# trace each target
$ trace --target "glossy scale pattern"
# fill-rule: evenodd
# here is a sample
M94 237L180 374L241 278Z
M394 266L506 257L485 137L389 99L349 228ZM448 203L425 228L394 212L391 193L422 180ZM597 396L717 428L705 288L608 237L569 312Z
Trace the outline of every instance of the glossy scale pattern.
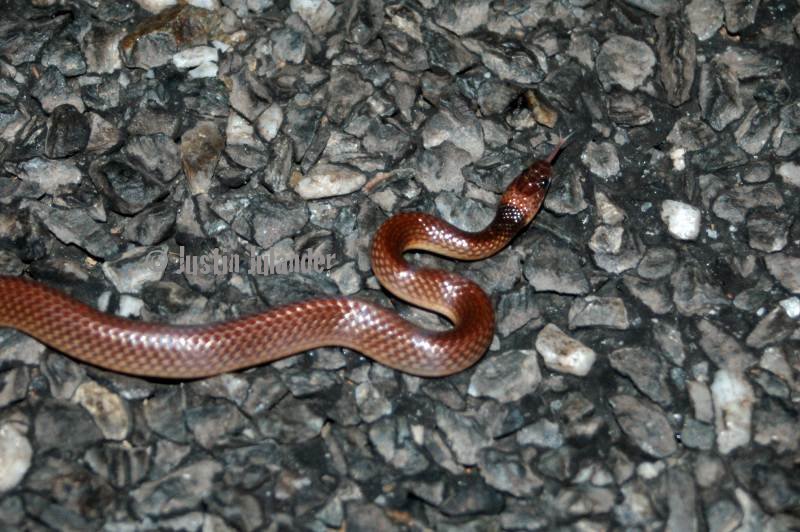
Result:
M216 324L184 326L142 322L104 314L44 284L17 277L0 276L0 326L10 327L26 333L53 348L82 361L120 373L161 378L194 378L210 376L273 361L321 346L341 346L356 350L384 365L418 376L443 376L462 371L477 362L487 350L494 333L494 315L490 299L478 285L458 275L438 270L412 267L402 255L407 250L423 250L462 260L476 260L496 254L535 217L543 202L551 178L551 162L561 147L561 143L546 160L536 162L511 183L502 197L495 218L483 231L467 233L433 216L421 213L400 213L380 226L372 245L372 268L381 284L399 298L449 317L454 326L446 331L429 331L410 323L391 310L365 301L346 297L305 300L270 309L262 313Z

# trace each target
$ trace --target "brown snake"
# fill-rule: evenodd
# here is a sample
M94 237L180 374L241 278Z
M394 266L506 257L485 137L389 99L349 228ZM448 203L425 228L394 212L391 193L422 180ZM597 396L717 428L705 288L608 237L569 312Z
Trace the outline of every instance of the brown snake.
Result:
M393 311L369 302L345 297L320 298L286 304L258 314L214 324L181 326L137 321L105 314L40 283L17 277L0 276L0 326L15 328L59 351L90 364L121 373L162 378L195 378L215 375L276 360L317 347L340 346L353 349L387 366L418 376L445 376L464 370L478 361L488 349L494 333L494 312L488 296L478 285L460 276L439 270L413 267L402 256L406 250L423 250L462 260L480 260L498 252L535 217L543 202L551 178L551 163L563 145L563 140L545 160L536 161L510 184L502 196L494 220L481 232L465 232L427 213L400 213L390 218L379 228L372 245L372 268L380 283L398 298L448 317L454 327L445 331L428 331L408 322Z

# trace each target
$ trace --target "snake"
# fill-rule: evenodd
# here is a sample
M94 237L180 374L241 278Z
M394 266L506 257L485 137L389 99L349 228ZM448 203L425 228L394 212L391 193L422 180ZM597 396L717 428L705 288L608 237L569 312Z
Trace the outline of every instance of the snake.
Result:
M178 325L125 318L105 313L43 283L18 276L0 275L0 326L19 330L53 349L85 363L119 373L151 378L188 379L208 377L260 365L317 348L337 346L354 350L390 368L421 377L445 377L472 367L487 352L495 332L495 316L490 298L478 284L455 273L410 264L403 255L408 251L423 251L465 261L481 260L499 252L538 214L552 179L552 163L564 144L563 138L547 157L528 165L503 191L493 219L482 231L467 232L433 215L420 212L401 212L389 218L378 229L371 245L371 267L379 283L400 300L445 316L452 324L446 330L430 330L411 323L394 310L350 295L306 299L270 308L262 312L225 321L195 325Z

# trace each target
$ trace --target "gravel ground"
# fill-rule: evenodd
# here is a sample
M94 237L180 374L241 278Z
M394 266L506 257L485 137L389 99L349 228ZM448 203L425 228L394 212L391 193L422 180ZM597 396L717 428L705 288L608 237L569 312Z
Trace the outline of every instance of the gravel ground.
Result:
M344 293L393 305L413 321L439 327L441 319L391 300L371 275L368 251L372 234L390 214L411 209L434 213L466 229L480 229L491 219L501 191L519 171L569 133L574 134L555 165L556 179L536 222L496 257L468 265L417 253L415 263L460 270L492 294L499 324L491 350L475 368L445 379L422 379L400 374L340 348L321 349L250 370L192 382L162 382L119 375L78 363L15 331L0 328L0 528L12 530L566 530L800 530L800 218L799 8L796 0L630 0L610 2L587 0L415 0L207 0L174 7L157 0L7 0L0 8L0 272L43 280L106 312L172 323L202 323L243 315L310 295ZM181 272L180 256L228 256L315 254L335 257L323 273Z

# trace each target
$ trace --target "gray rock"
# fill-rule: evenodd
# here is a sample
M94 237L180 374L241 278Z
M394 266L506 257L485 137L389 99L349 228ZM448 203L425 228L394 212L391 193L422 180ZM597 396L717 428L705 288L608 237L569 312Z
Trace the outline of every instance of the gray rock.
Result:
M673 270L675 266L677 258L677 253L673 250L669 248L649 248L645 253L637 268L637 273L642 277L649 279L660 279L670 274Z
M194 194L206 194L211 186L211 179L224 146L225 142L217 126L210 122L201 122L181 136L181 162L190 191Z
M490 397L501 402L508 402L517 401L536 390L542 378L538 365L536 351L532 350L515 350L482 360L477 367L470 380L468 391L469 395L475 397Z
M168 191L154 174L150 173L145 167L118 155L95 159L89 167L89 175L95 186L107 201L111 209L121 214L130 215L135 214L154 204L167 195Z
M467 39L463 42L467 49L479 55L485 67L501 79L523 85L530 85L538 83L543 80L546 72L543 66L544 59L533 54L527 49L520 47L516 42L505 42L495 45L481 42L471 39Z
M543 418L542 420L522 428L516 435L517 442L522 446L529 445L533 445L544 448L557 449L562 447L564 443L564 437L558 424Z
M439 30L435 26L428 29L423 30L423 36L431 66L441 68L447 71L450 75L455 76L460 72L464 72L478 61L476 56L465 48L460 39L456 38L448 32ZM488 109L496 109L496 107L485 101L481 104L482 108L486 104ZM488 82L483 85L493 85Z
M624 330L630 327L627 311L624 301L617 297L601 297L589 295L583 298L575 299L569 310L568 318L570 330L582 327L606 327L614 329Z
M91 415L81 407L62 402L51 401L38 410L34 421L35 447L44 451L55 449L65 452L80 450L102 440L103 436L93 421Z
M359 383L355 390L355 401L358 406L361 417L365 422L370 423L374 422L384 416L391 414L394 406L379 388L369 382Z
M618 349L609 354L609 362L614 369L631 379L637 388L655 402L663 406L669 405L672 400L671 394L667 384L667 372L659 357L646 349L635 347Z
M89 467L102 478L117 488L125 488L137 484L142 481L149 471L152 457L152 448L148 446L133 447L126 442L117 444L107 444L100 447L92 447L85 453L83 458Z
M477 464L480 450L490 445L492 440L482 425L472 417L452 411L442 406L436 406L436 425L445 435L448 443L459 463L466 465L473 465Z
M748 1L742 0L722 0L725 14L725 21L727 30L733 34L739 33L743 29L751 25L755 20L756 15L760 2L759 0Z
M772 210L768 211L758 211L751 214L747 220L747 224L748 242L751 248L768 253L776 252L782 250L787 246L788 242L789 229L792 222L792 217L787 214Z
M261 192L235 191L218 197L211 205L211 209L223 220L228 223L237 234L264 249L268 249L284 238L293 236L308 222L308 212L304 204L290 200L288 197L272 195Z
M361 78L355 70L340 68L333 71L330 81L327 86L328 94L326 114L334 124L341 124L357 104L371 95L374 89L372 85Z
M118 146L123 141L123 135L120 129L97 113L89 112L88 117L90 132L86 147L87 151L92 152L104 153L109 151Z
M796 319L791 317L782 305L778 305L763 317L748 335L746 339L746 344L751 347L758 348L762 348L772 344L779 344L789 339L798 329L798 323Z
M20 400L25 398L30 382L30 371L24 365L19 367L10 369L0 372L0 408L4 408Z
M769 140L773 131L777 127L779 120L777 114L770 108L763 109L758 106L753 106L742 119L738 128L735 130L734 135L740 147L746 152L751 155L755 155L762 151L763 148Z
M487 0L468 0L457 5L441 4L438 9L434 19L438 25L460 36L467 34L487 23L489 16L489 6L490 2Z
M428 191L436 193L445 190L455 192L461 192L465 181L462 169L472 162L470 154L449 142L445 142L431 150L418 150L416 160L417 178Z
M685 6L685 12L692 31L700 41L705 41L713 37L722 25L723 22L724 12L719 0L693 0Z
M663 283L657 282L646 281L632 275L626 275L622 278L626 288L655 314L666 314L672 310L673 306L667 286Z
M316 199L349 194L361 188L366 183L366 176L362 173L344 166L321 162L313 167L306 175L299 178L293 185L294 190L304 199Z
M430 463L414 442L412 433L407 420L401 417L384 417L370 426L369 433L370 442L386 462L410 475L421 473L430 468ZM429 494L434 499L441 503L440 494Z
M482 481L480 476L474 475L468 475L460 478L447 486L444 499L438 508L447 516L463 516L479 514L496 514L502 509L504 502L503 496L489 487Z
M633 91L643 85L646 80L651 74L656 61L655 55L648 45L629 37L621 35L613 35L604 42L596 59L597 74L605 89L608 90L615 85L619 86L628 91Z
M412 146L411 140L408 134L401 129L391 124L383 123L379 121L372 121L367 130L363 142L363 147L371 154L382 154L389 155L393 160L398 160L408 153Z
M608 117L615 123L621 125L630 127L643 126L651 123L655 120L652 110L639 95L628 93L618 89L612 92L608 100Z
M246 419L238 409L233 404L226 401L219 400L209 404L186 409L185 416L187 426L191 432L194 440L202 447L209 450L217 446L229 445L244 438L241 433L250 428Z
M673 301L681 314L688 315L702 315L713 310L718 306L730 304L724 296L720 287L710 284L706 275L696 264L682 264L670 277L673 288Z
M82 173L78 168L73 160L52 160L41 158L34 158L20 164L17 176L26 182L35 184L42 192L53 195L64 189L74 188L82 181Z
M747 185L736 187L732 190L724 190L714 202L712 209L718 217L735 224L744 222L750 210L759 207L768 207L776 209L782 207L784 203L783 197L772 182L762 185Z
M165 183L172 181L181 169L181 147L170 138L162 133L148 136L134 136L127 140L124 150L129 159L137 161L151 174L157 176L159 180Z
M489 486L518 497L532 496L542 488L544 481L533 472L528 464L519 457L493 449L485 449L480 453L479 468L481 475Z
M292 140L294 158L296 162L302 159L315 137L323 111L319 109L307 105L304 98L296 98L288 107L285 111L282 131Z
M217 462L209 459L194 462L156 480L150 481L143 484L131 493L137 510L143 514L156 516L190 509L211 496L214 483L214 477L223 470L223 466Z
M800 258L789 255L785 253L775 253L765 257L767 268L772 275L790 292L796 294L800 294Z
M742 116L744 112L744 107L740 90L739 82L732 68L724 62L715 60L704 65L701 69L699 100L703 118L714 130L721 131L728 125Z
M525 286L519 290L516 290L501 296L499 302L496 307L497 319L497 329L499 334L504 337L518 330L533 320L538 320L541 313L536 303L535 292L533 288L529 286Z
M661 17L673 13L680 8L676 5L668 0L625 0L625 2L635 7L643 10L651 14Z
M70 209L46 208L41 205L32 206L32 210L54 236L66 244L74 244L93 256L103 258L109 258L115 256L121 249L121 242L111 234L106 226L95 221L85 209Z
M667 94L667 101L674 106L678 106L689 100L694 79L696 62L696 51L695 38L681 17L659 17L655 25L658 38L657 47L659 62L659 76ZM665 4L672 6L672 2L665 2Z
M538 251L526 260L524 267L524 273L529 282L538 292L545 291L552 291L564 294L581 295L589 293L589 283L581 266L579 257L564 246L558 246L550 240L539 241L535 247Z
M74 39L68 38L62 39L55 39L51 41L45 47L42 56L42 63L45 67L54 66L63 74L68 77L79 76L86 71L86 61L83 60L80 47Z
M616 148L613 144L606 142L599 143L589 142L581 156L582 161L593 174L606 180L614 179L619 173L621 168Z
M298 444L319 436L325 419L313 412L306 403L299 400L290 395L286 395L283 399L278 402L271 410L268 416L259 417L254 420L261 434L268 438L274 439L281 443Z
M647 454L655 458L665 458L675 453L677 449L672 429L662 410L657 406L648 404L631 396L623 395L616 395L609 400L614 411L615 416L623 431L633 442L640 449Z
M166 202L162 202L142 211L127 221L123 233L123 237L128 240L146 246L152 246L160 243L167 238L174 228L176 223L176 210L174 206Z
M719 367L727 369L735 373L743 372L757 362L756 358L732 336L724 332L709 321L704 319L697 323L697 327L701 334L700 345L709 358Z
M145 284L160 280L168 264L166 246L158 247L142 247L130 249L114 259L103 264L103 271L107 279L112 282L120 293L131 294L139 294Z
M60 72L54 67L47 67L33 86L31 93L40 103L46 113L53 113L55 109L62 105L69 105L73 107L80 113L85 112L85 106L80 94L73 84L68 82Z
M698 449L706 451L713 450L715 438L715 434L713 425L696 420L692 418L687 418L681 431L681 440L682 444L691 449Z

